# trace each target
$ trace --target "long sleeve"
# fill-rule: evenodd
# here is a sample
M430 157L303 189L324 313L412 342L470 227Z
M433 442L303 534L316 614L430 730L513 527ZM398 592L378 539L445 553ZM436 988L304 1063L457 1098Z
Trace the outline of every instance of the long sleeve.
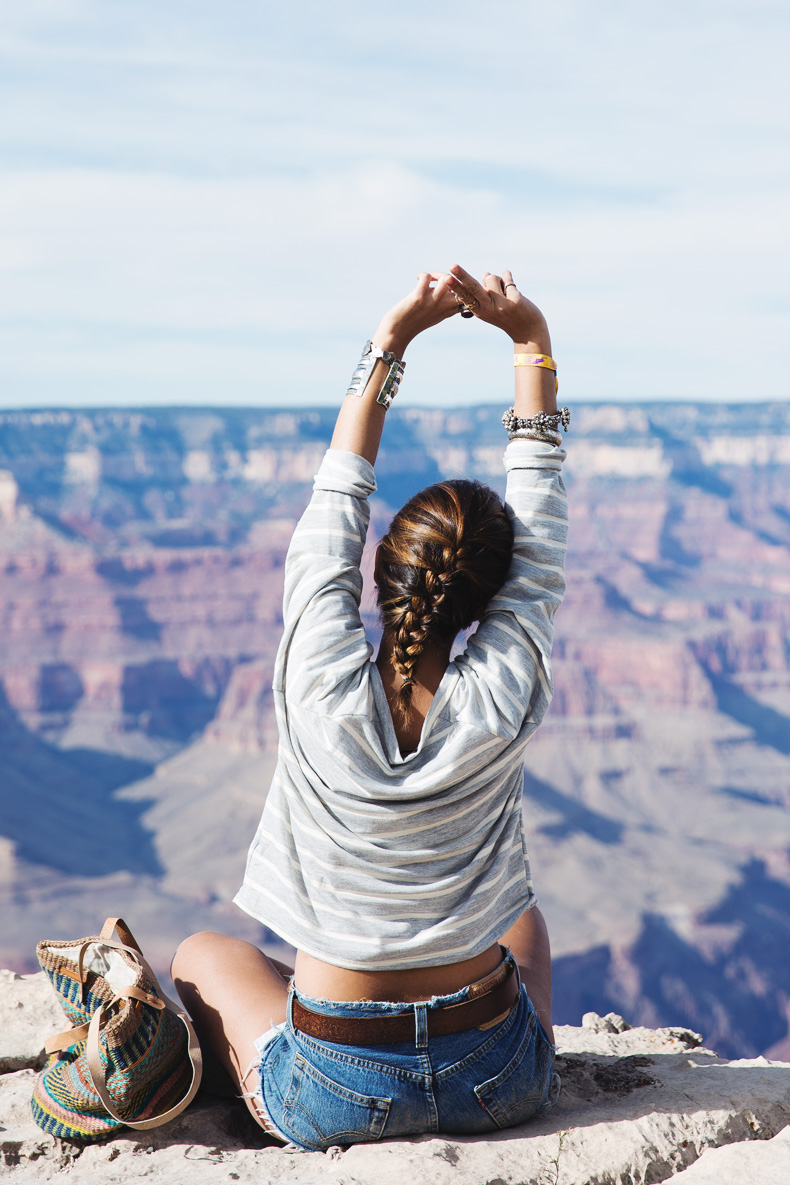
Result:
M553 693L550 657L552 645L554 616L565 592L564 566L567 540L567 498L560 471L565 451L539 441L517 440L509 443L505 455L507 478L506 505L514 526L514 549L506 583L491 602L480 625L467 644L466 651L456 661L467 686L469 708L493 732L513 738L527 721L533 732L544 715Z
M340 696L348 709L361 673L372 652L359 615L362 581L360 566L369 520L368 496L377 488L372 467L365 459L351 452L328 450L315 478L313 496L296 528L286 557L283 608L284 632L276 666L274 690L282 692L286 701L312 710L330 710Z

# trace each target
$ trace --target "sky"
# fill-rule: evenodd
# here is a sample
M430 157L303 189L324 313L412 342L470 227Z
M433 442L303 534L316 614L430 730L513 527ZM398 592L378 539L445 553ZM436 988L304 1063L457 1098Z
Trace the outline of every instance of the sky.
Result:
M562 400L785 400L790 394L790 186L788 62L790 10L784 0L476 0L377 0L290 0L0 0L0 407L151 404L281 405L339 403L364 343L385 310L413 286L417 272L461 264L477 274L507 268L548 316ZM511 400L510 343L492 327L455 318L411 344L399 403L447 406Z

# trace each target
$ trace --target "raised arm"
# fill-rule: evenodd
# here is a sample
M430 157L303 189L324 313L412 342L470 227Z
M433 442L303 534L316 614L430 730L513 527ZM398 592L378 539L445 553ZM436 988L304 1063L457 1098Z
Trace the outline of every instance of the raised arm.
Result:
M421 273L414 290L386 313L371 340L375 346L393 353L402 360L408 345L418 334L458 312L460 307L451 291L452 277L446 273ZM376 402L388 372L388 365L378 360L361 398L349 393L341 406L330 447L354 453L375 464L387 409Z
M553 694L550 659L553 635L553 618L564 592L564 565L567 525L567 501L560 471L565 454L553 425L547 431L534 422L531 426L518 425L520 438L511 441L505 453L505 466L508 474L506 504L513 521L514 537L511 565L506 582L490 603L476 633L468 640L465 654L457 659L458 668L476 705L476 714L487 720L490 729L510 738L528 739L542 718ZM515 354L527 355L515 369L515 415L523 422L540 415L557 415L555 375L551 358L551 343L545 318L538 308L520 293L508 270L500 277L486 272L481 284L459 267L453 267L452 291L481 319L502 329L512 341Z
M551 341L546 320L539 308L520 293L509 270L504 270L501 277L490 273L485 273L481 283L459 266L451 267L451 292L471 308L477 318L498 327L512 339L515 355L544 355L551 360ZM520 418L528 418L539 412L554 414L557 410L555 372L548 368L532 365L515 366L515 415Z

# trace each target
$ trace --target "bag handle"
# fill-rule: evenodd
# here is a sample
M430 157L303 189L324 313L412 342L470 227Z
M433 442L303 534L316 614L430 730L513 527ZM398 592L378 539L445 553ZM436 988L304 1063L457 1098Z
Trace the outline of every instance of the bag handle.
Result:
M114 932L117 932L123 944L127 947L132 947L138 954L142 955L142 951L135 939L131 931L123 919L119 917L109 917L105 921L99 936L99 938L102 942L111 940Z
M80 985L80 999L83 1006L85 1002L86 977L84 970L85 951L91 946L100 943L114 949L124 950L133 957L142 956L142 951L129 928L123 919L119 917L107 917L98 938L88 938L81 942L77 954L77 974ZM121 939L120 943L113 940L112 935L116 930Z
M143 1120L132 1120L118 1113L106 1085L106 1072L102 1059L99 1039L104 1009L109 1005L104 1005L94 1013L89 1024L86 1052L89 1074L93 1085L104 1107L111 1116L128 1127L139 1130L148 1130L161 1126L180 1115L195 1097L202 1077L202 1055L195 1031L186 1013L178 1009L168 1000L168 1010L174 1012L186 1027L188 1035L188 1052L192 1069L191 1083L183 1098L162 1114Z
M83 962L85 950L93 942L101 942L104 946L124 951L132 957L148 975L158 995L151 995L131 986L124 989L109 1002L101 1005L94 1013L89 1022L52 1037L44 1046L48 1054L67 1047L87 1037L86 1056L92 1084L107 1112L120 1123L137 1130L148 1130L163 1125L183 1112L195 1097L202 1078L202 1054L195 1030L186 1012L163 992L153 971L144 956L131 931L122 918L111 917L106 919L98 939L88 940L80 946L78 957L78 972L84 990ZM104 1022L104 1013L118 1000L124 998L138 999L160 1010L165 1009L176 1015L186 1028L188 1039L188 1054L192 1070L192 1077L189 1088L181 1100L162 1114L143 1120L133 1121L118 1113L106 1084L106 1070L102 1060L99 1036ZM112 936L116 931L122 941L115 941Z
M135 958L148 975L160 998L158 1003L177 1016L187 1029L188 1043L188 1054L192 1069L192 1078L189 1088L181 1100L162 1114L144 1120L132 1121L118 1114L106 1085L106 1072L101 1057L99 1037L104 1006L96 1011L89 1022L86 1052L89 1072L94 1086L104 1106L112 1117L133 1129L148 1130L163 1125L183 1112L196 1095L202 1076L202 1054L195 1030L186 1012L163 992L153 971L144 956L131 931L122 918L106 918L100 937L105 945L124 950ZM117 932L122 941L118 944L112 940L112 932Z
M50 1037L46 1042L44 1048L48 1055L65 1049L87 1038L91 1022L84 1023ZM162 1010L166 1008L164 1001L152 994L144 992L134 986L130 986L115 995L111 1001L101 1005L99 1011L110 1007L120 999L129 998L136 999L148 1004L158 1010Z

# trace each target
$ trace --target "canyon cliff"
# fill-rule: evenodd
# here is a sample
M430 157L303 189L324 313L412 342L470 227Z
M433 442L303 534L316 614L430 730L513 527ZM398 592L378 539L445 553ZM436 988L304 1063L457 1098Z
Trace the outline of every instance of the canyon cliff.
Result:
M790 409L784 405L631 404L578 406L567 441L566 478L572 505L567 598L557 618L554 705L528 752L524 807L536 885L554 940L558 1020L577 1024L583 1012L613 1010L642 1025L689 1025L725 1055L790 1057ZM4 920L0 962L27 971L36 938L88 934L109 912L127 913L160 968L186 931L211 926L275 944L230 904L268 785L275 743L269 686L279 630L283 556L332 429L330 410L139 410L3 412L0 416L0 890ZM388 422L373 504L363 607L372 639L377 636L369 553L393 511L413 491L443 476L473 475L503 491L501 414L491 406L452 411L396 407Z

